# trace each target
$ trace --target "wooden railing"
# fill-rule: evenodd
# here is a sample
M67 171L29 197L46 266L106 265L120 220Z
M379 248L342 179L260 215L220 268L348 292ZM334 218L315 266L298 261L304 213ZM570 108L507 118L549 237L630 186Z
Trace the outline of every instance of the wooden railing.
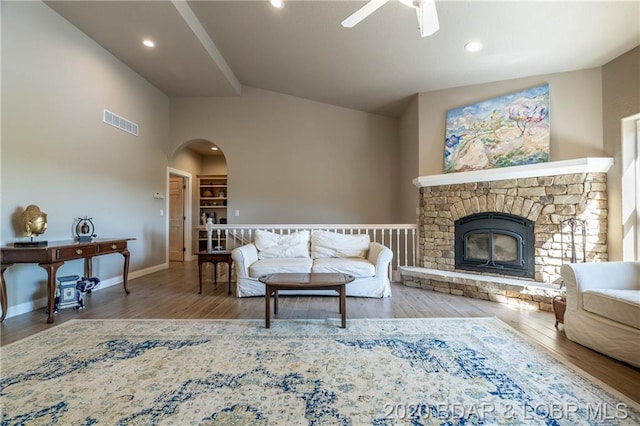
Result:
M336 232L344 234L368 234L373 242L377 242L391 249L394 255L389 272L390 280L398 279L397 272L399 266L417 266L418 256L418 229L416 224L223 224L214 224L212 238L214 247L224 248L229 250L254 241L254 234L256 230L264 230L280 234L289 234L296 231L305 230L312 232L316 230L322 230ZM198 230L203 231L204 227L199 225Z

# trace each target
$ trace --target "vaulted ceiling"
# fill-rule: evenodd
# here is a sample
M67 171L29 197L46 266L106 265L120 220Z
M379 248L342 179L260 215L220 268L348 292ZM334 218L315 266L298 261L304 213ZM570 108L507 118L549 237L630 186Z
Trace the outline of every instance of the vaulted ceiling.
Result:
M170 97L240 96L244 85L287 94L330 104L391 116L400 116L412 94L515 78L598 67L640 44L640 1L435 1L441 29L430 37L420 38L415 11L397 1L390 1L353 28L342 28L341 21L364 5L363 1L285 1L284 8L276 9L266 1L46 1L49 6ZM480 52L470 53L462 48L469 40L478 40L485 46ZM151 38L156 46L150 49L142 45L143 38Z

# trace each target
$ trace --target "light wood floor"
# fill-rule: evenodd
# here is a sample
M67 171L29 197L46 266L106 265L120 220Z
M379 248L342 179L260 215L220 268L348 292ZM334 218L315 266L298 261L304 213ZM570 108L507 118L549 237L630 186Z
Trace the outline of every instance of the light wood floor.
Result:
M202 295L197 295L198 285L197 262L172 263L169 269L134 279L129 282L130 295L126 295L120 285L103 289L87 296L87 308L82 311L66 309L57 314L55 324L46 324L46 313L41 310L6 319L0 328L1 344L5 345L72 319L85 318L96 318L235 319L264 319L264 298L260 297L239 299L227 294L226 276L219 278L217 289L213 285L210 276L206 279ZM395 282L392 286L392 297L384 299L347 298L347 328L349 319L358 318L478 317L496 316L536 342L552 353L565 359L626 396L640 403L640 370L595 352L568 340L565 336L561 325L559 330L554 327L554 317L552 313L524 310L492 302L466 298L406 287ZM330 316L337 317L338 300L334 297L281 297L279 318L324 318Z

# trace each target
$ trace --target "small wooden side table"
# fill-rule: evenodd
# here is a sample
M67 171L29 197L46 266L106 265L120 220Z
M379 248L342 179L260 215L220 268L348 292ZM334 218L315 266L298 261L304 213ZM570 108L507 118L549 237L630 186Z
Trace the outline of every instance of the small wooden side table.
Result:
M564 324L564 316L566 309L566 297L559 295L554 297L552 301L552 305L555 316L555 327L557 328L559 323Z
M231 294L231 286L232 264L233 262L231 254L231 250L214 250L209 252L205 250L197 253L198 259L199 281L199 290L198 294L202 294L202 265L206 263L212 263L214 268L213 275L214 285L217 285L217 263L226 263L228 266L228 294Z

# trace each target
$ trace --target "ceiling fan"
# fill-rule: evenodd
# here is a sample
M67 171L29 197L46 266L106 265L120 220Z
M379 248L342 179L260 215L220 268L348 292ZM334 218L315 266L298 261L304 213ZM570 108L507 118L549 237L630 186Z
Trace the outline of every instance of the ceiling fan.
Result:
M435 0L400 0L400 2L408 6L416 9L420 33L422 37L426 37L435 33L439 28L439 24L435 4ZM342 22L342 26L346 28L353 27L390 0L370 0L370 1Z

